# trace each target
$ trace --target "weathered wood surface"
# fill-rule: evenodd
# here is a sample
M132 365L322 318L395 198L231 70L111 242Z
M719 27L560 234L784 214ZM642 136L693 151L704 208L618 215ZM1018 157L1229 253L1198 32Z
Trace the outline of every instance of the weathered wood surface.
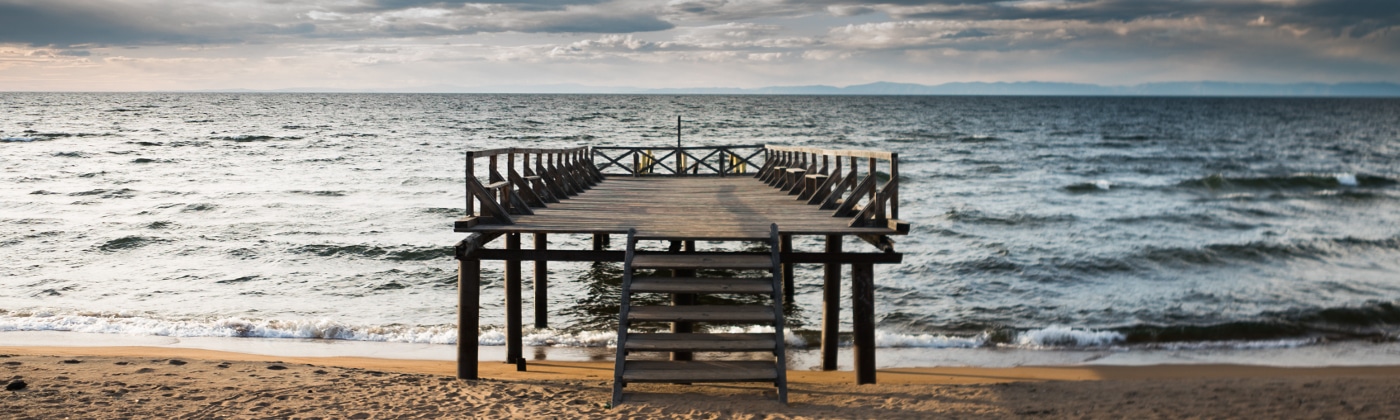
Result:
M533 208L531 215L511 214L511 224L479 223L472 226L460 221L455 228L459 232L563 233L625 234L629 227L635 227L640 238L657 237L705 239L766 239L769 224L777 223L785 234L810 235L898 235L907 233L884 226L851 226L849 217L833 217L833 211L810 205L750 177L707 178L685 177L674 178L658 177L643 178L609 177L596 186L568 199L540 208Z
M628 382L764 382L777 380L777 372L774 361L627 361L623 369L622 378Z
M760 270L770 269L771 258L763 255L743 255L723 254L719 255L687 254L639 254L634 258L633 267L639 269L678 269L682 270L715 269Z
M634 277L631 290L634 293L664 293L687 294L767 294L772 292L770 279L762 278L706 278L684 277Z
M637 322L710 322L759 323L772 324L774 317L774 311L771 306L757 305L690 305L688 306L636 306L631 308L628 315L629 320Z
M773 351L775 344L773 333L723 333L717 334L695 333L663 333L659 334L636 333L630 334L625 348L630 351L707 351L728 352Z

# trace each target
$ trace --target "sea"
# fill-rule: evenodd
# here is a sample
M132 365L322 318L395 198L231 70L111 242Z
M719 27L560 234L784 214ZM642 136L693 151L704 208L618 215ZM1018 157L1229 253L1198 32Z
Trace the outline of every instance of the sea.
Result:
M881 365L984 365L1056 363L1168 354L1172 361L1254 360L1258 350L1279 358L1307 354L1311 364L1400 363L1400 100L1327 98L613 95L214 93L2 93L0 105L0 344L22 333L58 334L58 341L88 344L146 338L194 341L219 338L265 346L299 343L407 343L446 355L463 338L489 349L504 345L501 263L485 262L481 336L460 338L455 327L457 290L452 222L463 216L465 151L506 147L673 146L678 116L686 146L764 144L893 151L900 155L901 218L913 225L909 235L894 238L904 263L876 266L877 344L890 355ZM618 263L551 263L549 329L527 328L526 343L539 354L604 354L614 340ZM796 298L789 309L790 349L815 351L821 318L821 267L798 266ZM587 248L590 236L551 234L551 248ZM798 237L797 249L821 249L819 239ZM847 310L841 330L851 331Z

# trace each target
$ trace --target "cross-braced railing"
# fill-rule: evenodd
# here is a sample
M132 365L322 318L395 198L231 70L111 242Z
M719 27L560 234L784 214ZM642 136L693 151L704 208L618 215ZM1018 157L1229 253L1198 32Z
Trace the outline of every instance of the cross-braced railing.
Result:
M898 185L898 154L890 152L854 150L835 150L805 147L766 146L766 162L757 175L760 180L812 205L819 205L823 209L834 210L833 217L851 217L851 227L886 227L906 233L909 225L899 220ZM881 161L885 162L882 168L888 172L881 172ZM861 160L866 162L862 169Z
M584 147L557 149L508 148L468 152L466 160L466 217L456 223L460 230L480 224L515 224L510 215L531 215L531 208L545 207L578 194L602 181L605 175L656 176L727 176L750 174L796 199L832 212L833 217L850 218L849 227L884 227L906 234L910 226L899 219L898 186L898 154L889 152L758 145L736 146L662 147ZM484 184L477 175L478 159L487 159Z
M764 155L764 145L736 145L732 146L661 147L629 147L611 146L591 148L598 170L606 174L640 176L691 176L695 175L724 176L739 174L750 174L762 165L761 159Z
M543 207L580 193L600 182L603 176L592 163L592 155L587 147L555 149L507 148L467 152L465 162L466 201L465 206L466 217L456 223L458 228L467 228L482 223L513 225L512 214L523 215L533 214L531 208ZM478 159L487 159L486 184L476 176Z

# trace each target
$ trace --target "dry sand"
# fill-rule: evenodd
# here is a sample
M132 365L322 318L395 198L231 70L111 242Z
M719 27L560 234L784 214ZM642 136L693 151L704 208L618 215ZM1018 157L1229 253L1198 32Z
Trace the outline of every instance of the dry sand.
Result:
M24 389L0 392L0 419L116 418L860 418L1394 418L1400 410L1400 366L1341 368L1277 368L1227 365L1026 367L1018 368L932 368L880 370L877 385L852 385L853 373L790 371L791 405L777 404L771 385L629 385L627 403L609 409L612 364L601 362L532 362L528 372L515 372L511 364L481 362L482 381L455 380L453 362L346 358L288 358L199 350L143 347L0 347L0 384L26 383Z

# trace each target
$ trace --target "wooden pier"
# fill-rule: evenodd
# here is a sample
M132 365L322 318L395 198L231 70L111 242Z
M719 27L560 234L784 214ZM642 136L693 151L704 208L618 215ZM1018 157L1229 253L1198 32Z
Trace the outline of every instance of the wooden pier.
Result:
M606 249L612 235L627 235L631 230L636 238L672 241L672 249L695 258L655 252L647 253L650 260L663 261L681 277L683 271L708 268L693 261L769 256L761 252L695 252L695 241L768 240L771 226L778 226L778 272L784 295L774 298L780 303L793 297L793 264L824 264L824 288L821 348L823 370L836 369L842 265L850 265L856 383L875 383L874 264L898 264L903 260L890 237L908 233L909 226L898 218L898 157L895 153L754 145L703 147L586 147L563 149L511 148L468 152L465 164L466 216L456 222L455 230L469 235L455 247L459 266L459 314L458 377L477 379L481 261L504 260L507 361L525 370L526 360L522 353L522 261L534 261L535 327L547 328L548 261L623 262L628 256L624 251ZM548 249L549 234L582 234L594 236L591 249ZM826 244L822 250L793 250L793 236L820 236ZM863 253L844 250L841 243L845 236L854 236L873 246ZM685 305L688 294L677 288L673 296L676 305ZM689 333L689 322L677 322L672 331ZM533 248L522 248L522 234L532 234ZM504 235L504 248L488 248L487 244ZM674 360L688 360L688 352L676 351Z

